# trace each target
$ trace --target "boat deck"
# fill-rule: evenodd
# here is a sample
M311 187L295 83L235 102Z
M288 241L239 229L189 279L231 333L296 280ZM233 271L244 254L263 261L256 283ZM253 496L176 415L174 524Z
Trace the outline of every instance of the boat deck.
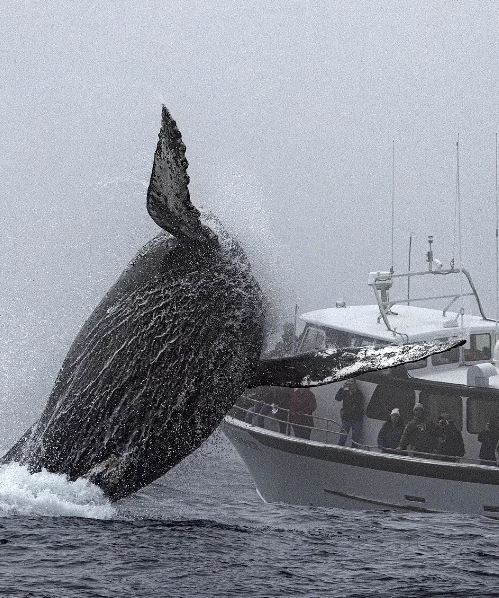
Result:
M339 440L341 433L341 424L334 420L313 415L314 426L297 425L290 422L290 411L280 407L277 414L260 413L261 406L271 409L272 406L253 399L245 399L245 405L235 405L226 417L226 421L232 421L257 432L292 440L299 443L304 442L308 444L320 446L333 446L350 451L367 453L404 461L416 459L422 463L431 463L440 462L449 465L472 466L487 470L492 468L499 472L499 468L496 463L492 461L486 462L482 460L463 457L452 457L445 455L422 453L392 449L383 449L376 446L360 443L352 443L352 447L339 447ZM308 431L308 438L294 435L296 428Z

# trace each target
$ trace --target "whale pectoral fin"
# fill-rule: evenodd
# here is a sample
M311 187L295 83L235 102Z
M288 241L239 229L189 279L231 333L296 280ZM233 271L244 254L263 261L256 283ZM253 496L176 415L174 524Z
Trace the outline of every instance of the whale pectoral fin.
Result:
M216 239L215 234L208 228L201 224L199 211L191 204L188 186L189 178L187 171L188 162L185 156L185 146L182 141L181 134L167 109L163 105L162 112L162 120L157 147L155 152L152 172L147 194L147 209L152 219L162 228L176 237L180 240L185 239L201 243Z
M426 342L410 344L375 347L370 346L357 348L328 349L277 359L261 359L254 386L314 387L358 376L371 371L380 370L423 359L433 354L445 352L453 348L464 344L464 340L447 342Z

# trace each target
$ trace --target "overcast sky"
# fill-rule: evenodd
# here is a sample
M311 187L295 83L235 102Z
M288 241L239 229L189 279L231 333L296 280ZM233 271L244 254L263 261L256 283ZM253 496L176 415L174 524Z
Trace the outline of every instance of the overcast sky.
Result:
M274 301L285 315L298 303L301 311L324 307L341 297L352 303L368 300L367 272L390 267L390 216L392 139L396 146L395 268L406 268L408 235L416 233L413 259L422 266L426 234L435 234L435 253L447 264L452 256L455 183L455 139L461 137L461 176L464 262L473 272L487 308L494 307L494 147L499 107L499 4L495 2L213 2L27 2L3 0L0 24L0 181L1 313L0 402L14 437L44 404L55 374L76 331L137 249L158 230L145 211L145 196L159 125L161 102L166 104L177 121L187 146L193 203L215 212L242 241L262 281L273 289Z

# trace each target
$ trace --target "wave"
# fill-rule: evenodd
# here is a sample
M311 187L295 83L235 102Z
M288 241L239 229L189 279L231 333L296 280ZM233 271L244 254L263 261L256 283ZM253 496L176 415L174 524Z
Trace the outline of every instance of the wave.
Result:
M71 481L64 475L51 473L45 470L31 474L26 466L22 466L17 463L11 463L0 466L0 518L12 515L22 515L61 516L100 519L111 519L116 513L115 509L104 495L100 488L83 478Z

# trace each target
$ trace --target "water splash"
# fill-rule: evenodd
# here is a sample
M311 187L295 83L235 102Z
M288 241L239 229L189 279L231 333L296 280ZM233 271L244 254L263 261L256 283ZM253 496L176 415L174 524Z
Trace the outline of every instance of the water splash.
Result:
M111 519L115 514L115 510L98 487L86 480L81 478L71 482L65 476L51 473L45 470L31 474L26 467L15 463L0 466L0 517L12 515L33 515L78 517L100 519Z
M293 261L291 251L285 240L278 235L272 213L272 189L263 189L245 166L234 159L234 163L210 164L205 176L200 177L205 186L198 194L195 180L192 185L193 189L192 198L196 206L206 213L213 213L230 236L236 239L243 249L258 281L273 308L269 314L269 324L272 329L280 328L280 322L292 319L297 298L294 282L296 275L292 266ZM213 227L213 222L208 222L209 226Z

